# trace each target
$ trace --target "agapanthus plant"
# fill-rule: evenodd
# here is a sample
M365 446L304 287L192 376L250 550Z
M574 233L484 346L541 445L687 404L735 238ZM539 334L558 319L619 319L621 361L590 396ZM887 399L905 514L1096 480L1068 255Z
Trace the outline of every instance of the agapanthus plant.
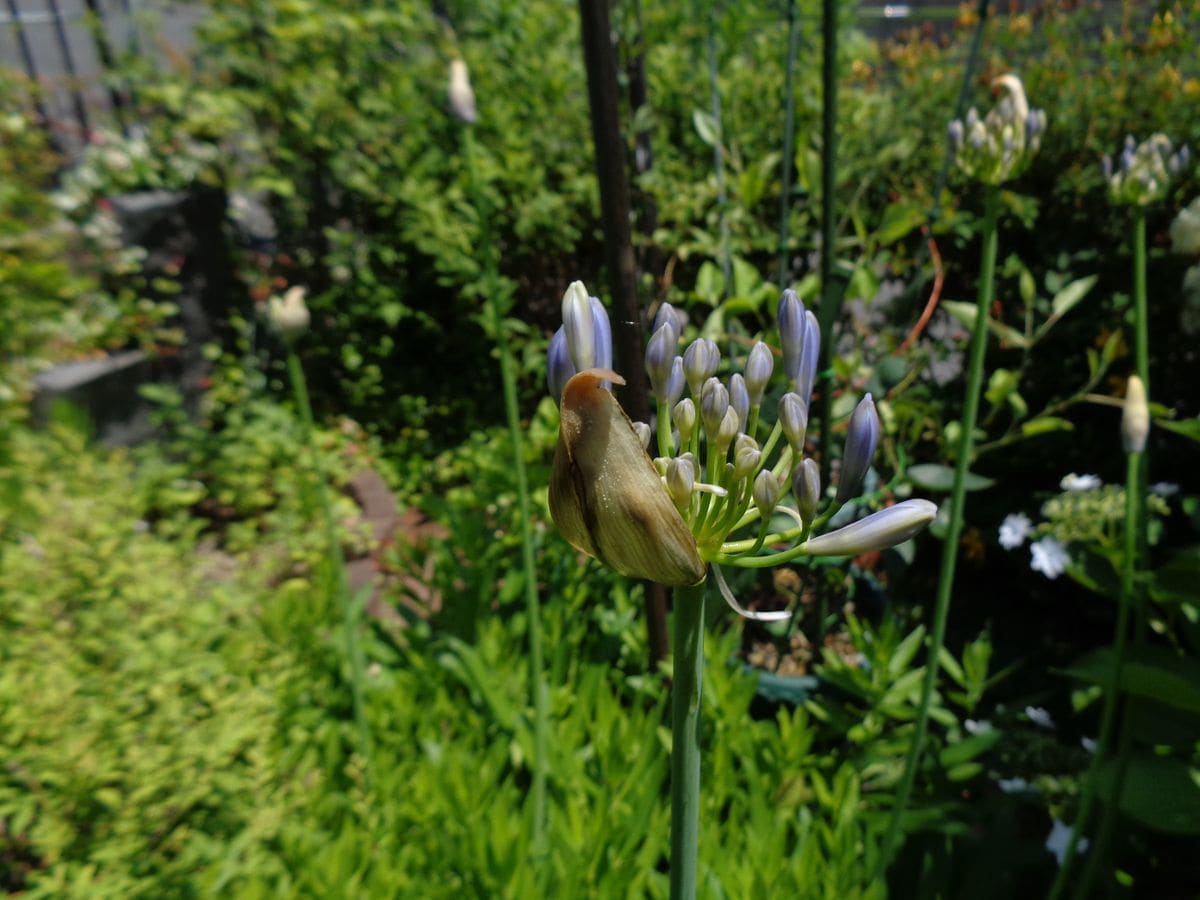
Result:
M716 342L699 337L680 352L684 319L667 303L658 308L644 360L657 412L653 423L630 422L610 388L625 381L612 367L611 327L603 304L575 281L562 299L563 325L549 342L547 382L560 407L560 431L549 488L550 512L561 533L577 548L625 575L656 581L675 588L674 636L672 790L672 897L695 896L699 782L699 716L703 658L704 587L709 570L725 600L742 616L764 620L786 618L788 611L750 612L737 602L724 579L720 566L768 567L811 556L851 556L896 545L912 537L934 519L937 506L923 499L906 500L838 529L821 533L835 513L859 494L882 430L869 393L851 415L836 494L829 496L820 483L818 465L804 453L810 403L820 347L818 322L793 291L785 291L778 305L782 376L788 388L774 410L764 410L768 386L777 370L775 352L760 340L751 348L741 369L721 380L722 356ZM795 505L782 502L790 489ZM776 527L778 515L791 523Z

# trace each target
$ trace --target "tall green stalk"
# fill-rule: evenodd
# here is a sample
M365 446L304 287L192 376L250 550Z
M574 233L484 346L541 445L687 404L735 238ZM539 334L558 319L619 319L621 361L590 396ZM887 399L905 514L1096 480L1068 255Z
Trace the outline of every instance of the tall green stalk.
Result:
M671 786L672 802L670 879L670 897L674 900L692 900L696 897L700 786L700 739L701 701L704 661L703 645L704 629L705 583L693 587L676 589L674 593L673 629L673 651Z
M821 423L819 436L821 484L829 484L832 455L832 387L831 350L834 344L833 329L841 304L841 287L834 277L836 228L837 88L838 0L823 0L822 11L823 41L822 80L823 88L822 123L822 241L820 249L820 272L821 298L818 310L818 321L822 337L818 375L819 390L821 397Z
M1148 398L1153 396L1149 374L1147 277L1146 272L1146 211L1139 205L1135 210L1133 235L1135 338L1135 363L1137 373L1145 389ZM1138 494L1144 507L1149 475L1149 454L1142 452L1138 472ZM1146 518L1144 508L1139 510L1138 539L1138 560L1144 559L1147 549Z
M791 203L791 185L794 162L793 156L795 99L794 94L794 74L799 32L796 0L787 0L786 16L787 20L787 46L785 68L785 114L782 159L780 215L778 240L779 274L778 278L780 289L788 287L788 252Z
M1097 746L1088 773L1081 802L1059 870L1048 896L1049 900L1057 900L1065 889L1081 836L1086 828L1098 793L1099 772L1111 745L1120 688L1121 674L1126 654L1135 569L1137 564L1141 499L1139 484L1142 453L1134 452L1127 455L1124 549L1121 585L1113 644L1113 658L1104 689L1104 702ZM1112 794L1107 804L1099 833L1101 838L1092 849L1083 877L1076 890L1076 896L1087 897L1098 864L1104 855L1105 834L1110 832L1117 808L1123 779L1122 765L1119 760L1117 775L1113 780Z
M293 393L300 413L302 425L314 475L316 496L322 515L329 561L334 570L339 602L342 608L345 648L350 669L353 713L358 734L359 750L370 774L371 747L370 734L365 715L365 705L363 696L364 660L358 633L358 603L352 595L328 488L328 476L316 444L314 420L302 366L297 354L289 343L287 365Z
M913 739L907 758L880 859L879 875L883 874L890 862L900 835L903 817L910 798L926 737L931 703L937 680L940 654L943 645L964 518L966 476L972 459L982 382L989 310L993 300L999 202L999 187L987 186L983 232L983 249L975 319L972 329L968 369L968 380L950 500L950 511L936 596L935 617Z
M532 527L532 515L523 449L524 445L518 407L515 369L505 327L504 312L500 304L500 284L491 236L488 210L476 176L474 144L471 124L463 126L463 151L473 202L479 216L480 248L485 289L485 327L497 344L505 410L513 455L512 462L517 483L525 594L529 633L530 681L534 707L534 750L532 791L533 805L532 845L535 855L541 855L545 849L546 799L547 791L548 701L544 680L540 606Z

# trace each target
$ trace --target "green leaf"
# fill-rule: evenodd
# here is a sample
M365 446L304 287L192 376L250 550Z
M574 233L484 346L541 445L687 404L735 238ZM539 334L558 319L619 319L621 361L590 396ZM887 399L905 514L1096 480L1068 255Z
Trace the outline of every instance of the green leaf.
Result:
M1073 423L1063 418L1051 416L1042 416L1023 423L1020 430L1024 436L1032 436L1059 431L1072 431L1074 427Z
M924 223L926 216L924 209L917 204L910 202L897 202L887 206L875 235L876 240L883 246L889 245L899 240Z
M1147 698L1180 709L1192 712L1200 712L1200 660L1179 657L1163 649L1152 647L1139 647L1129 651L1121 669L1120 690L1133 695ZM1088 654L1064 673L1082 681L1105 684L1110 676L1112 661L1112 648L1103 648Z
M1196 601L1199 592L1197 587L1200 583L1200 545L1184 549L1171 558L1167 563L1152 573L1149 584L1151 596L1158 602L1167 603L1181 602L1186 603Z
M1017 389L1020 377L1010 369L998 368L991 373L985 395L990 404L997 405L1006 399L1011 393Z
M706 144L714 147L719 145L719 130L713 117L709 114L700 110L693 110L693 125L701 140Z
M1174 758L1145 754L1140 754L1129 759L1118 803L1121 811L1145 827L1164 833L1183 836L1200 836L1200 771ZM1103 764L1098 775L1098 786L1102 796L1112 799L1117 761L1111 760Z
M1200 443L1200 417L1179 421L1167 419L1155 419L1155 425L1196 442Z
M1002 732L996 728L966 738L943 749L939 755L939 761L943 767L950 768L972 760L989 749L997 743L1002 736Z
M1004 343L1019 349L1024 349L1031 346L1031 342L1025 335L1013 328L989 317L987 323L989 330ZM973 329L977 314L976 304L957 301L943 300L940 305L967 327Z
M914 484L927 490L943 492L948 492L952 489L954 474L954 469L948 466L930 463L911 466L907 471L909 478ZM995 484L994 479L972 473L966 472L964 482L966 491L982 490L989 488Z
M1092 275L1073 281L1056 294L1052 301L1052 319L1060 318L1073 308L1083 299L1096 283L1097 275Z

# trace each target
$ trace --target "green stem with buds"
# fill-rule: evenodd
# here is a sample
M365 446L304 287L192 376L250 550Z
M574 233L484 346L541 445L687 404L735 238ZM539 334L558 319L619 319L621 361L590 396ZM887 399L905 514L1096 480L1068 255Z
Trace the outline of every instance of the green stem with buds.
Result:
M349 666L354 720L358 734L359 752L362 756L369 776L371 755L370 734L366 719L363 693L364 667L363 653L358 634L358 605L350 590L349 581L328 489L328 478L315 439L315 425L301 361L293 348L288 345L287 366L292 389L300 415L315 481L315 489L323 520L329 561L333 568L342 612L346 655Z
M675 589L674 598L672 646L674 650L672 695L671 820L670 900L692 900L696 897L700 790L700 744L701 700L704 660L703 644L704 632L705 582L695 586Z
M545 852L546 797L547 792L548 701L544 680L540 606L532 527L532 515L524 456L522 431L518 407L515 369L506 333L504 315L500 305L500 287L490 234L490 226L486 202L476 178L472 127L466 124L463 129L463 150L473 201L479 217L486 309L485 326L497 344L505 410L513 456L512 462L517 483L518 507L530 656L530 682L534 708L534 754L532 780L533 820L531 842L534 854L539 856Z
M950 510L936 597L934 622L913 738L880 857L878 874L882 876L890 863L900 836L903 817L911 795L927 732L930 707L937 680L940 655L944 640L960 539L963 528L965 500L965 480L972 458L975 428L977 422L986 346L988 315L993 299L999 205L999 188L989 184L986 195L982 256L975 319L972 331L968 371L968 380L950 500Z
M1065 889L1081 836L1087 826L1097 795L1100 770L1112 742L1122 670L1126 653L1134 578L1137 562L1141 500L1139 486L1142 453L1129 453L1127 461L1124 553L1118 611L1114 634L1113 660L1104 689L1104 703L1097 745L1088 773L1081 802L1059 870L1048 896L1049 900L1057 900ZM1076 894L1081 897L1089 897L1089 887L1095 876L1095 868L1104 857L1105 836L1111 829L1120 796L1123 779L1122 765L1118 762L1118 771L1099 831L1101 838L1093 848Z

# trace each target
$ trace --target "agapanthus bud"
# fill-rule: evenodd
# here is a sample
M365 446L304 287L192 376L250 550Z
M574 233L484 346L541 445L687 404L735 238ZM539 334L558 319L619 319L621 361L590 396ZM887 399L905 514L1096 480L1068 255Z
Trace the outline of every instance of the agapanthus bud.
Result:
M678 509L682 512L687 508L694 489L695 479L695 464L688 454L687 456L674 458L668 463L665 479L668 493Z
M571 360L564 326L560 326L550 341L547 356L547 377L549 391L556 404L560 402L563 390L568 380L577 373Z
M806 528L810 526L815 516L817 507L819 503L821 491L819 466L813 459L806 457L795 469L793 473L793 491L797 501L797 508L803 524Z
M652 430L649 424L642 422L632 422L631 424L633 429L644 449L648 449L652 434Z
M778 405L778 420L785 436L794 451L799 452L803 449L807 426L807 415L806 406L797 394L790 392L783 395Z
M783 371L790 382L795 380L799 374L804 344L806 321L805 310L802 302L794 290L788 289L782 293L777 310L777 321L782 349Z
M735 444L733 477L738 480L744 479L759 468L762 456L761 452L757 447L748 445L740 445L740 436Z
M782 491L782 487L775 475L768 469L761 470L755 480L752 491L753 501L764 519L772 514L779 501Z
M677 339L676 332L671 324L664 324L655 331L648 344L645 356L645 365L652 391L659 402L667 402L673 365L676 358L675 354Z
M697 585L705 576L705 564L700 558L695 538L685 523L619 404L610 392L601 388L605 380L623 384L623 378L610 370L589 370L573 376L563 390L558 444L556 448L549 487L549 504L552 518L562 534L573 546L595 557L622 574L654 581L670 586Z
M657 309L652 328L655 332L665 324L671 325L676 332L677 338L683 334L685 319L684 314L677 310L669 303L663 302Z
M719 367L720 361L720 354L719 349L713 341L701 338L696 340L687 348L683 357L684 374L689 388L693 396L699 393L706 380L713 376Z
M948 135L953 149L956 151L962 146L964 138L964 127L962 121L956 119L951 121L948 127Z
M1107 154L1103 154L1101 158L1102 173L1106 181L1110 180L1113 175L1113 166L1111 157Z
M607 311L599 299L594 296L589 296L589 305L593 320L594 366L598 368L611 368L613 363L613 344L611 326Z
M851 416L840 472L837 499L838 503L844 503L858 494L875 452L880 434L881 424L871 396L868 392L860 402Z
M736 412L739 425L739 431L744 431L748 420L750 405L750 397L747 386L743 377L740 373L735 373L730 377L729 394L731 408Z
M576 281L571 283L564 294L562 305L562 318L571 360L577 371L582 371L593 367L595 356L595 325L588 293L582 282Z
M809 408L819 360L821 335L816 315L810 310L805 313L804 345L798 373L794 381L795 392L800 398L806 410Z
M683 359L677 355L672 362L671 373L667 383L665 394L665 402L669 405L673 405L679 401L682 396L686 383L683 368Z
M716 447L722 458L741 430L739 416L731 404L727 409L718 428L715 440Z
M937 513L936 505L925 499L907 500L870 515L852 524L809 540L803 545L809 554L815 556L855 556L865 553L889 548L908 540L933 521Z
M692 399L684 398L674 405L672 412L672 418L679 433L680 446L685 446L689 444L696 429L698 418L696 407Z
M716 377L710 377L705 381L701 392L700 417L706 433L710 440L715 440L726 412L729 408L729 394L727 389Z
M1121 433L1123 446L1126 453L1139 453L1144 451L1150 427L1150 417L1145 387L1139 376L1131 375L1127 382L1126 394L1122 409Z
M756 406L761 404L766 387L773 373L774 359L770 349L765 343L758 341L751 350L747 360L744 372L744 377L751 405Z
M286 342L290 344L306 332L310 324L310 314L305 302L306 289L301 286L293 286L286 291L282 298L273 295L268 302L268 315L272 326Z
M468 69L463 59L452 59L450 69L448 95L451 109L455 116L467 123L474 123L477 117L475 97L470 83Z

